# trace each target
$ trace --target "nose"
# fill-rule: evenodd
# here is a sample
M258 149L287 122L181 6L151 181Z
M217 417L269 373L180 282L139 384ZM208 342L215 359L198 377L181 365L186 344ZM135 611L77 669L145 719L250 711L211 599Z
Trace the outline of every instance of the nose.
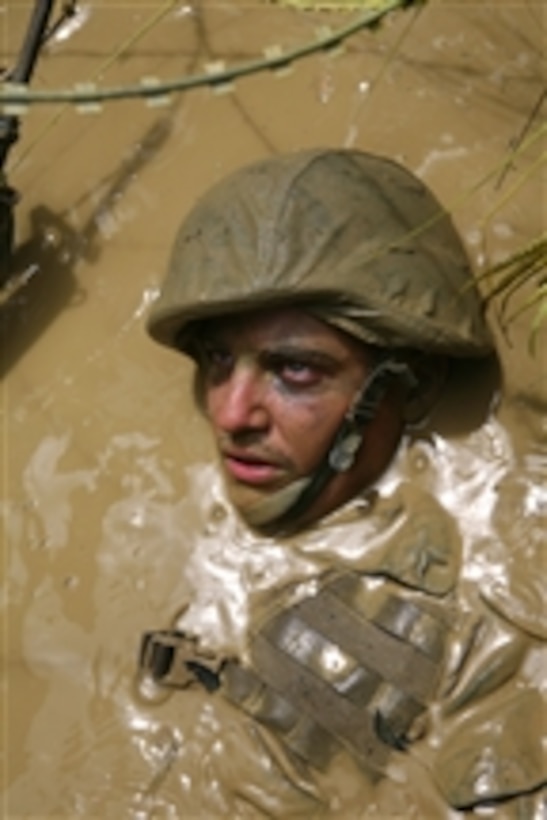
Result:
M245 432L262 432L267 430L269 426L269 414L267 409L265 392L263 380L253 368L242 366L234 369L228 378L222 383L210 389L207 399L208 415L211 422L217 429L225 433L233 435Z

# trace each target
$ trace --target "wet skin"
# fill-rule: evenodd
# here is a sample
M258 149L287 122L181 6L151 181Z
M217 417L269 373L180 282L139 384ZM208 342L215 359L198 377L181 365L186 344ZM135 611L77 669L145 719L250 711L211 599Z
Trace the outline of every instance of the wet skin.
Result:
M313 472L328 451L347 410L373 367L372 355L365 345L299 309L283 308L256 312L208 323L202 330L199 343L198 388L203 407L217 443L230 498L241 514L258 500ZM318 518L342 504L380 476L393 456L403 430L403 399L396 388L386 394L375 417L365 430L363 443L352 469L335 477L306 515L305 524Z

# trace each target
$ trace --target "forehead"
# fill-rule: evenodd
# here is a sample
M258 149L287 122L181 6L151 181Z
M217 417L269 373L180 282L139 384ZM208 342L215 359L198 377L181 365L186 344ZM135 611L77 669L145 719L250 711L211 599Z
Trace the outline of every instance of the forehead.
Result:
M288 306L246 312L210 320L201 326L199 333L202 340L211 339L221 341L235 347L260 349L264 348L289 346L323 350L334 353L354 353L361 356L365 348L363 343L312 315L302 308Z

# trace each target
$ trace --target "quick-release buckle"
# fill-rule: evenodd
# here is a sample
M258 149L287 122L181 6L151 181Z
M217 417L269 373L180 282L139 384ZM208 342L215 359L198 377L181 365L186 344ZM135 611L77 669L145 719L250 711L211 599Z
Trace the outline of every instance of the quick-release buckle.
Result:
M201 684L209 691L214 691L220 687L219 674L223 661L213 656L207 656L198 650L196 639L176 630L158 630L145 633L142 637L139 658L139 668L152 678L155 683L161 686L177 688L185 688L196 682Z

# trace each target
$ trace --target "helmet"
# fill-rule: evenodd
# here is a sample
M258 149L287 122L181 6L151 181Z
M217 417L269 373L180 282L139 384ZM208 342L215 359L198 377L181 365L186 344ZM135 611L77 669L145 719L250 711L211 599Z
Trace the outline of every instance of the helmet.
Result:
M329 320L329 316L344 329L370 343L392 348L403 347L462 357L490 354L492 345L466 253L447 212L422 182L395 161L356 150L323 149L307 151L270 158L245 167L226 177L199 200L182 225L175 242L166 279L146 323L151 337L164 344L182 349L194 321L241 311L284 304L303 305Z

